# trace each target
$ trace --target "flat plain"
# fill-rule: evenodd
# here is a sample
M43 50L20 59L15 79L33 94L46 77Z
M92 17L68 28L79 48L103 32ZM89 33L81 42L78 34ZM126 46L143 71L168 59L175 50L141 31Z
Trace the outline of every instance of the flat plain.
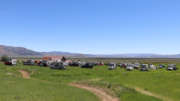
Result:
M49 68L45 67L33 66L26 66L19 64L16 66L6 66L2 63L0 63L0 101L101 101L94 93L87 90L74 87L69 84L73 83L87 85L93 87L99 88L104 90L104 91L112 96L119 98L120 101L180 101L180 70L174 71L168 71L165 69L151 70L147 72L142 72L138 70L131 71L127 71L119 67L116 69L111 71L107 69L109 66L96 66L92 69L83 69L79 67L67 67L67 70L53 70ZM176 63L179 68L180 64L178 64L179 59L173 60L161 59L161 61L154 60L150 60L139 60L138 62L152 63L158 65L159 63L164 64L172 63ZM22 77L20 70L25 71L29 73L30 78L26 79ZM131 60L123 60L124 61L132 62L136 62ZM118 59L114 59L116 61L121 62L123 61ZM112 59L110 60L106 59L104 60L113 61Z

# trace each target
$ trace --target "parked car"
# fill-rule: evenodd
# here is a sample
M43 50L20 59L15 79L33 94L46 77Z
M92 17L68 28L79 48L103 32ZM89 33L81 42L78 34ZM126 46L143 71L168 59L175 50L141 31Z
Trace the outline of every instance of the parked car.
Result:
M85 63L81 65L81 68L88 68L92 69L94 67L93 63Z
M69 64L69 66L78 67L79 66L79 62L73 62Z
M69 63L65 62L63 62L64 67L65 66L69 66Z
M166 67L165 65L161 64L159 64L159 68L162 69Z
M148 64L142 64L141 67L140 71L149 71L149 69L147 68L149 68Z
M153 70L156 70L157 68L155 65L151 64L150 64L149 68Z
M121 68L126 68L127 66L127 64L125 63L121 64L120 65Z
M62 62L56 62L52 63L49 65L51 69L55 69L64 70L66 69Z
M139 63L135 63L134 65L134 69L139 69L141 66L141 64Z
M132 64L128 64L126 68L127 71L131 71L134 70L134 65Z
M174 71L178 69L175 64L169 64L167 68L167 70L171 71L175 70Z
M24 61L23 64L26 65L35 65L35 61L33 60L26 60L28 61Z
M108 68L109 70L113 70L116 69L117 65L114 63L110 63Z
M44 60L43 60L39 62L39 66L47 67L49 65L48 61Z

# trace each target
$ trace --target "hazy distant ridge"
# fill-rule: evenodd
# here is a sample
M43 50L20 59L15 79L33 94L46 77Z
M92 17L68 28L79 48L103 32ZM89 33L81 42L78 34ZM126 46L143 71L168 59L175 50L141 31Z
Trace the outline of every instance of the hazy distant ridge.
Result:
M49 52L39 52L35 51L22 47L14 47L10 46L0 45L0 56L4 55L13 56L39 56L37 57L41 56L52 55L56 55L78 57L95 57L110 58L180 58L180 54L171 55L167 55L153 54L119 54L105 55L101 54L103 55L87 54L78 53L62 52L57 51Z
M0 56L4 55L13 56L42 56L42 54L38 52L27 49L23 47L16 47L8 46L0 45Z

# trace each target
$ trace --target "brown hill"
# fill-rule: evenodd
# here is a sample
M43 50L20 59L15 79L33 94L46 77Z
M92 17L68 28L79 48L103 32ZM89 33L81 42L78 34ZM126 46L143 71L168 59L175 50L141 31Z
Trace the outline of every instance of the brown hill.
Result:
M4 55L13 56L42 56L42 54L38 52L33 51L22 47L16 47L8 46L0 45L0 56Z

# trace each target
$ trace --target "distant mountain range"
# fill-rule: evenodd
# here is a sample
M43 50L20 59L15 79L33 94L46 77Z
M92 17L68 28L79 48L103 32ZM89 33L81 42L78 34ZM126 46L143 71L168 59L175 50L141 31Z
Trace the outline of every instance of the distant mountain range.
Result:
M94 57L109 58L180 58L180 54L171 55L167 55L153 54L115 54L107 55L101 54L103 55L91 54L84 54L78 53L62 52L57 51L49 52L39 52L35 51L22 47L16 47L10 46L0 45L0 56L4 55L13 56L20 57L24 56L22 57L29 56L39 57L46 56L53 56L58 55L62 56L79 57L92 57L90 58Z
M110 57L117 58L180 58L180 54L168 55L154 54L113 54L111 55L97 55L97 57L104 57L109 58L107 57L112 58Z
M30 56L35 57L50 56L54 56L59 55L63 56L61 55L66 56L80 57L84 57L84 54L73 53L65 52L55 52L57 51L51 52L39 52L35 51L22 47L16 47L10 46L0 45L0 56L5 55L17 57L23 57Z
M4 55L13 56L41 56L43 55L39 52L34 51L27 49L23 47L16 47L8 46L0 45L0 56Z

